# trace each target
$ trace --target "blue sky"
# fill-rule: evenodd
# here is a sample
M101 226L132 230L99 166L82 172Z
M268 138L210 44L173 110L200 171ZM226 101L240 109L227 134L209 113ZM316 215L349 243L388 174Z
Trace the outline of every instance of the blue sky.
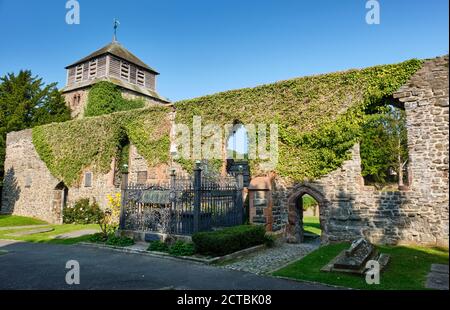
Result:
M59 87L64 86L66 74L64 67L110 42L112 37L112 21L116 16L121 22L117 37L121 43L144 61L161 72L157 85L159 93L174 101L236 88L248 87L295 77L401 61L412 58L428 58L448 53L448 0L380 0L381 12L381 25L368 25L365 21L365 0L276 0L132 0L124 1L102 0L79 0L81 11L81 25L69 25L65 23L66 0L0 0L0 75L22 69L31 69L33 73L43 77L46 82L58 82Z

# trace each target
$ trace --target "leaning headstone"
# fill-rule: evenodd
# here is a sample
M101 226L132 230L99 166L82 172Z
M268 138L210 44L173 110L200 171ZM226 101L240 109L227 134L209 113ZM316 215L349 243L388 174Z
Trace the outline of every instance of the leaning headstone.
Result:
M352 243L349 249L343 251L320 270L331 272L331 271L340 272L354 273L359 274L364 274L366 271L366 265L369 260L373 260L378 261L381 270L386 266L389 260L389 255L383 254L379 254L374 245L369 242L363 238L361 238L352 242Z

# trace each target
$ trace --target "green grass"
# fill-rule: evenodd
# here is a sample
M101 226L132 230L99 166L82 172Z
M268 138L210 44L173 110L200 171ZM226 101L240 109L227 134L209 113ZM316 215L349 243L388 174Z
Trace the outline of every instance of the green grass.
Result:
M74 231L88 229L95 229L100 227L96 224L81 225L77 224L66 224L62 225L54 225L42 226L45 227L54 228L54 230L49 232L35 234L31 235L21 236L7 236L8 234L30 230L31 229L16 229L4 230L0 231L0 239L17 240L29 242L41 243L43 242L47 243L62 244L73 244L82 241L87 241L89 238L89 236L84 236L75 238L67 239L53 239L57 235L62 234Z
M378 246L379 251L391 255L390 261L386 269L381 273L379 285L370 285L366 284L364 276L359 276L350 274L323 272L319 270L343 250L349 248L349 243L340 243L322 247L306 256L302 259L287 266L273 273L274 275L297 279L317 282L359 289L408 290L416 290L425 288L426 277L433 263L448 264L449 260L448 249L405 246Z
M316 235L321 236L321 234L320 221L318 215L317 217L311 216L305 216L303 219L303 228L305 232L308 232Z
M46 222L38 219L20 216L10 215L0 215L0 227L18 226L37 225L43 224L47 224Z

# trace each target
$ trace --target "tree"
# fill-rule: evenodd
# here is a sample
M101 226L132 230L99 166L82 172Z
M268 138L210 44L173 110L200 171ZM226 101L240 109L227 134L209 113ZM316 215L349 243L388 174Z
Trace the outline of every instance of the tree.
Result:
M31 71L28 70L24 71L20 71L17 75L10 73L0 78L0 186L3 179L6 141L6 134L12 131L17 131L52 122L58 122L65 121L70 119L70 111L66 105L63 97L56 87L56 83L45 85L40 77L32 75Z
M403 171L406 164L408 156L407 143L406 118L404 111L392 106L386 106L379 111L379 113L368 115L362 133L361 149L362 171L363 176L368 177L377 183L386 184L390 175L395 174L399 186L403 186Z

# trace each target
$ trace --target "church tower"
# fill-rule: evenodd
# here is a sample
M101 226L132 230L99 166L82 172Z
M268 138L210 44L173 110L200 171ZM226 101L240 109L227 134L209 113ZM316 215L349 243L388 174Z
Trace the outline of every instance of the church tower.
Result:
M108 81L118 86L122 93L123 97L130 99L142 98L147 105L166 104L170 103L167 99L159 95L156 90L156 78L159 74L157 71L150 67L117 42L114 37L112 42L78 61L66 67L67 73L67 79L66 86L61 90L71 111L72 118L79 118L83 117L85 107L87 103L88 94L89 90L92 85L101 81Z

